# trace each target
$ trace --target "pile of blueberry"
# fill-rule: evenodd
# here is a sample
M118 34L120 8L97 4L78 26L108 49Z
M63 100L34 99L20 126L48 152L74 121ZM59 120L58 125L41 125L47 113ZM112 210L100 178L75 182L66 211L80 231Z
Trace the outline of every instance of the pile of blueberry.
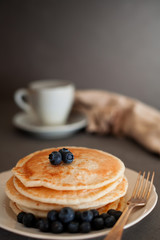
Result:
M101 229L113 227L113 226L121 215L122 213L121 211L117 211L113 209L111 209L106 213L99 215L99 213L96 209L92 210L83 211L83 212L78 211L74 211L71 207L65 207L60 210L61 211L52 210L48 212L47 217L48 218L37 218L31 213L20 212L17 216L17 221L21 223L26 227L31 227L38 228L40 231L45 232L60 233L64 232L75 233L81 232L82 233L88 233L92 230L101 230Z
M74 158L73 154L67 149L66 148L62 148L64 149L60 149L59 151L54 151L50 154L49 155L49 159L51 164L54 165L59 165L63 160L63 162L68 164L72 162Z

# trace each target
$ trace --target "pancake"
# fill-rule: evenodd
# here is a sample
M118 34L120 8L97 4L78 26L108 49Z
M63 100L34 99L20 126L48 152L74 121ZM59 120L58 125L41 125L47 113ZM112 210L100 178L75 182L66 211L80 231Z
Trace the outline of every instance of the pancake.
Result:
M6 194L11 201L14 202L18 203L20 205L24 205L22 206L27 207L39 210L43 210L48 211L53 209L58 210L62 208L63 206L64 205L52 204L48 203L44 203L37 201L31 199L25 196L18 192L14 186L13 181L13 177L12 177L7 181L6 185L6 189L5 190Z
M122 211L123 212L127 203L126 200L126 198L124 197L122 197L119 202L118 205L117 209L115 210L120 211Z
M44 218L47 217L48 211L43 210L39 210L25 207L25 206L17 204L18 203L14 203L19 210L20 208L22 212L23 211L27 213L31 213L35 215L36 217L40 217Z
M10 200L9 204L13 212L17 215L22 211L22 210L17 207L15 202L11 201Z
M21 211L23 211L27 213L32 213L37 217L47 217L48 211L40 210L39 211L36 209L24 207L23 205L20 205L16 203L11 201L12 209L14 208L14 213L16 210L16 214L20 212ZM99 214L106 213L109 209L122 210L119 207L119 205L123 206L123 198L122 198L120 199L119 199L102 207L97 209L99 213ZM85 209L80 210L82 211Z
M121 197L121 198L102 207L97 209L98 210L100 214L105 213L110 209L114 209L118 211L123 211L126 205L126 201L125 197Z
M75 203L77 199L70 201L69 203L64 200L66 199L57 199L55 195L53 190L48 188L40 187L32 187L28 188L23 185L15 176L14 178L14 185L18 192L27 197L40 202L47 203L64 204L70 206L75 205ZM78 204L79 209L83 209L93 207L103 206L118 199L119 198L125 195L126 191L127 191L128 183L125 177L124 177L122 181L118 184L116 188L111 191L103 196L93 201L85 202Z
M105 213L110 209L115 209L116 210L119 204L120 200L120 199L117 200L108 204L104 206L102 206L102 207L97 209L99 213L100 214Z
M73 153L74 157L74 161L70 164L61 163L61 164L57 166L51 165L48 159L49 154L53 151L57 151L63 147L58 148L54 148L46 149L31 154L25 157L19 161L12 171L15 176L27 187L37 187L41 186L57 190L75 190L92 189L96 189L107 185L114 182L123 176L125 168L123 162L119 159L112 155L102 151L98 150L79 147L64 147L69 149Z
M74 204L80 204L80 199L82 203L85 199L85 202L89 201L94 200L103 196L107 193L114 189L122 180L123 179L119 179L115 182L103 187L99 189L89 190L82 190L72 191L74 190L68 191L60 191L51 189L47 189L43 187L33 188L29 188L30 191L33 190L37 189L37 191L44 189L45 193L47 190L50 194L51 191L53 195L54 193L54 197L56 202L56 204L59 199L63 199L63 205L53 204L40 202L27 197L18 192L14 185L13 180L13 176L7 181L6 186L6 193L9 198L10 199L15 202L21 205L32 208L42 210L60 209L61 208L65 205L69 204L68 200L74 200ZM17 179L15 180L17 180L19 185L23 188L23 186L21 182ZM67 203L64 202L65 198Z

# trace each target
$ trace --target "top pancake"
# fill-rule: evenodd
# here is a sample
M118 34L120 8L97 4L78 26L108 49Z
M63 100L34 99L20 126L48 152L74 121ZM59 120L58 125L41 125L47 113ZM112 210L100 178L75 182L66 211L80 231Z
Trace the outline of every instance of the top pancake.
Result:
M43 149L45 150L35 152L21 159L17 164L12 170L14 175L27 187L34 187L41 186L46 187L57 190L70 190L93 189L98 188L106 185L115 181L119 178L123 176L125 168L123 162L119 159L112 155L105 152L99 150L79 147L64 147L70 149L74 156L74 161L70 164L61 163L61 164L56 166L51 164L48 158L50 153L54 151L59 151L62 147L57 148Z

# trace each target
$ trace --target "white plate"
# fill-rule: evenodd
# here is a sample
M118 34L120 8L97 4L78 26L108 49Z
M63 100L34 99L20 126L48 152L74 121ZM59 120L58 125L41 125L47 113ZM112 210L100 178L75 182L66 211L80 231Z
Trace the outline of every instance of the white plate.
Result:
M12 211L9 206L9 202L5 194L5 184L11 175L11 171L7 171L0 174L1 189L0 192L0 227L12 232L15 233L26 236L34 238L45 239L64 240L83 239L87 239L99 237L105 235L109 232L109 229L106 229L97 231L93 231L89 233L85 234L66 234L68 233L58 234L46 233L40 232L36 229L30 228L26 228L21 224L16 221L16 217L14 213ZM153 186L152 188L151 195L148 201L146 206L141 208L137 208L137 210L133 211L130 216L127 225L124 227L127 228L135 224L141 220L151 212L155 206L157 202L158 196L155 187ZM127 194L127 199L131 195L137 176L137 172L134 171L127 168L125 174L128 180L129 184L129 186Z
M71 114L66 124L62 125L52 126L45 126L40 124L32 117L30 115L23 112L16 114L13 118L13 125L18 128L25 131L43 138L54 139L67 137L73 134L79 130L85 127L86 127L87 123L86 117L83 114L75 112Z

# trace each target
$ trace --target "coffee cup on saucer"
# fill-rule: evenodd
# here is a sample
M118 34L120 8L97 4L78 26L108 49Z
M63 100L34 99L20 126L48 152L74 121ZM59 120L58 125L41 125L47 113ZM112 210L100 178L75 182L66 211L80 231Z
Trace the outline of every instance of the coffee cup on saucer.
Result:
M14 99L17 105L24 111L33 116L43 125L61 125L65 124L68 118L71 111L74 100L75 87L73 83L68 81L62 80L58 80L54 79L52 80L42 80L31 82L27 88L18 89L14 95Z

